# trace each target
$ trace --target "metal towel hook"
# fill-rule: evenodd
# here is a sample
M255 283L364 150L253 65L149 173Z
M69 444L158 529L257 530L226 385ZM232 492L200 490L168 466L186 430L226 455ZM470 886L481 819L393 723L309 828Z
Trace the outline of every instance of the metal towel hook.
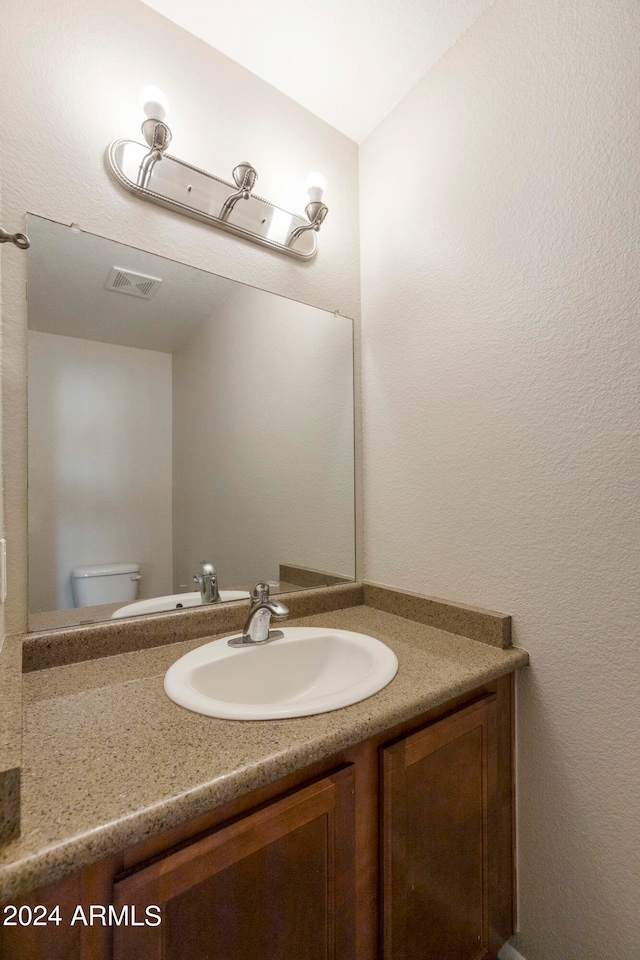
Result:
M30 247L30 241L28 237L22 233L10 234L0 227L0 243L12 242L15 245L20 249L25 250Z

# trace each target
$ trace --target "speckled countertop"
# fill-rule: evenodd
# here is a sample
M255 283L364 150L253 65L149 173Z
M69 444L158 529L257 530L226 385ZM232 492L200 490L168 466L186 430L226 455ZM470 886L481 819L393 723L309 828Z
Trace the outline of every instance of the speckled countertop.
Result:
M19 830L20 808L21 723L21 645L20 638L15 636L7 636L0 643L0 843L4 843L17 835Z
M0 900L5 902L28 890L55 881L84 866L335 753L528 663L527 653L515 648L504 649L362 605L289 620L288 625L336 627L371 634L389 645L399 657L399 673L385 689L359 704L314 717L263 722L224 721L195 714L174 704L163 692L163 677L168 666L187 651L208 641L202 638L31 672L24 676L22 836L0 850Z

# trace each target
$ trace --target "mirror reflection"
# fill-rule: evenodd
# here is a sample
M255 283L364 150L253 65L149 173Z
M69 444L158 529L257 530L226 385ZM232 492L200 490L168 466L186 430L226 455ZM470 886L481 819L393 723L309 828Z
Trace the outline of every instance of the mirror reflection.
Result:
M29 340L29 628L35 630L177 608L243 597L257 579L272 581L272 593L350 580L355 577L352 323L349 319L29 214L28 292Z

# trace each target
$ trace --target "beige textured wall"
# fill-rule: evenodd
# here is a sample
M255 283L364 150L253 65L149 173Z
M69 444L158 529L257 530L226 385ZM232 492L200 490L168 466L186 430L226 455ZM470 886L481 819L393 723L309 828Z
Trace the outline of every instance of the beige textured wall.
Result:
M31 613L75 607L70 574L74 567L108 563L134 562L140 564L139 599L172 593L172 358L170 354L30 330L28 335L29 371L29 609Z
M361 149L361 204L365 532L365 566L368 579L513 613L516 643L530 650L532 664L518 683L520 926L517 948L529 960L632 960L640 955L640 763L638 627L640 609L639 410L640 99L640 15L636 1L497 0L364 143Z
M21 252L12 245L4 244L0 246L0 356L2 351L3 327L2 298L2 275L3 251L7 251L8 256L13 257ZM2 648L5 635L4 622L4 605L0 605L0 655L2 652ZM0 498L0 527L1 535L4 536L4 505L3 498ZM2 462L2 399L0 390L0 466ZM2 179L0 175L0 212L2 209ZM2 164L2 146L0 143L0 171ZM2 752L0 752L0 769L2 769ZM3 661L0 659L0 670L3 670ZM3 475L0 467L0 477Z
M278 580L280 563L295 564L354 578L352 323L349 319L241 285L219 305L213 317L201 324L173 356L173 504L174 585L190 581L199 558L214 562L222 587L246 588L261 579Z
M357 145L263 82L143 5L125 0L67 0L53 5L45 0L3 0L0 52L2 223L9 230L24 229L27 210L64 223L77 221L82 228L127 243L357 318L359 314L359 282ZM322 230L319 255L312 263L299 263L133 198L111 180L104 167L104 148L116 137L140 138L139 91L148 82L160 86L169 98L174 154L224 177L240 160L249 159L259 171L258 193L289 209L301 209L305 204L304 183L307 173L319 168L327 178L330 214ZM5 418L4 457L5 506L11 558L7 629L18 630L26 625L25 298L26 256L3 257L3 399L11 420Z

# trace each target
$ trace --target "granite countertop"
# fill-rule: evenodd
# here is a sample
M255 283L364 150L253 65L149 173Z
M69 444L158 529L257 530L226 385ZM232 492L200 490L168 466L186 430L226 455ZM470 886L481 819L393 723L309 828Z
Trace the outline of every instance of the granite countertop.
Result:
M290 620L286 625L331 627L367 633L385 642L399 657L399 670L394 680L379 693L353 706L311 717L271 721L224 721L195 714L172 703L163 691L163 676L169 665L188 651L221 634L27 673L23 685L22 836L0 850L0 898L4 903L29 890L58 880L66 875L261 786L287 775L529 663L527 653L516 648L503 649L367 606L360 605Z
M21 744L21 642L19 637L7 636L0 643L0 733L0 844L9 841L19 833Z

